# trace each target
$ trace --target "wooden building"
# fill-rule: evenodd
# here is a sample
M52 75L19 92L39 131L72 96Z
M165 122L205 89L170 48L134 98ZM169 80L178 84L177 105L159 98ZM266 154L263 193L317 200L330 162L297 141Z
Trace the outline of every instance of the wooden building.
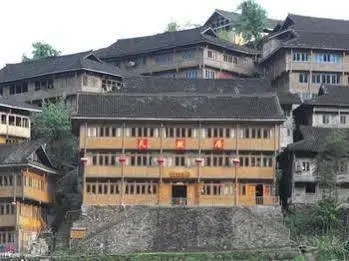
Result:
M81 159L84 164L84 182L83 205L108 205L129 204L164 205L177 204L200 205L235 205L274 204L275 164L275 156L280 146L280 126L284 119L283 113L275 93L253 94L241 94L242 87L236 84L236 88L213 88L212 84L204 86L198 91L182 86L181 92L165 83L157 85L153 80L153 87L141 84L121 89L119 93L111 94L78 94L77 112L72 116L73 126L80 139ZM248 89L248 80L244 85Z
M234 43L239 44L241 45L246 43L241 34L236 33L236 25L239 21L240 14L235 12L228 11L219 9L216 9L208 19L205 23L204 26L206 26L211 27L213 30L218 31L223 30L231 32L231 41ZM277 25L280 21L273 19L269 19L268 18L266 27L264 29L264 33L266 34L272 31Z
M48 100L53 101L63 97L68 105L75 105L76 92L111 92L121 87L122 83L122 79L120 70L114 66L104 63L90 51L68 55L63 55L55 57L48 57L36 60L13 64L8 64L0 70L0 95L4 97L9 97L14 100L24 102L29 102L37 105L41 105L43 100Z
M47 209L54 201L55 181L56 173L51 164L40 141L25 141L19 144L4 144L0 145L0 245L2 248L2 252L27 252L31 243L35 240L42 229L46 227Z
M143 75L147 75L194 79L199 78L211 79L220 78L231 78L234 76L240 76L245 77L252 76L258 73L255 66L256 59L260 52L241 46L237 45L219 38L211 28L203 27L173 32L167 32L148 36L125 39L121 39L108 47L96 51L96 55L101 59L117 66L124 70Z
M30 117L32 113L40 113L41 109L35 106L29 104L18 102L12 99L6 99L0 96L0 144L9 143L18 143L30 139L31 123Z
M281 23L266 38L262 50L262 56L260 61L260 65L264 70L265 75L271 79L273 84L277 88L299 94L302 100L308 100L317 95L319 88L322 84L333 85L348 85L349 65L348 47L349 41L349 20L340 20L320 18L289 14L285 20Z
M319 188L319 178L317 174L317 164L316 157L319 152L321 152L328 136L335 131L343 132L345 137L348 137L349 121L349 86L327 85L322 85L319 90L317 97L310 100L306 101L294 110L296 129L295 142L287 146L285 150L278 158L279 166L283 173L282 175L284 184L288 184L289 192L287 196L293 203L314 203L322 198L321 192ZM336 175L338 198L346 201L349 197L349 158L343 158L340 163L337 171L333 170L333 175Z

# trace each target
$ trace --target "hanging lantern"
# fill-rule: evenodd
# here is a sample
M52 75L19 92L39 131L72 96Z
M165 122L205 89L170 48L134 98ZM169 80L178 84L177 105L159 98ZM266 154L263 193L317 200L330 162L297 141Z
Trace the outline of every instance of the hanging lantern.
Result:
M240 166L240 160L237 158L233 158L232 160L233 166L237 167Z
M199 157L195 159L195 161L197 165L201 165L202 167L204 160L204 159Z
M127 160L127 157L123 156L119 156L121 157L118 157L118 162L121 164L125 164Z
M82 157L80 160L82 163L83 164L85 165L88 161L88 157Z
M157 158L157 164L161 166L162 165L164 164L165 160L165 158L161 156L160 156L158 157Z

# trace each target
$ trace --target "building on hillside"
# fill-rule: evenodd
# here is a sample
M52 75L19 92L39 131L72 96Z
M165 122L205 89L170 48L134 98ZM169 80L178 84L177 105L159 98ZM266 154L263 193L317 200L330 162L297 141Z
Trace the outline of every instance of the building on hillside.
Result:
M38 108L29 104L18 102L11 99L6 99L0 96L0 118L1 116L0 125L0 144L9 143L18 143L30 139L31 132L31 121L30 117L31 113L38 113L42 111Z
M166 92L171 86L158 85L153 88L146 86L125 87L115 94L79 94L76 113L72 116L73 128L80 137L80 148L83 155L81 159L84 164L84 183L83 206L96 205L140 204L161 205L181 204L194 205L235 205L274 204L275 164L275 156L280 147L280 126L284 120L284 116L275 93L253 94L239 94L225 93L223 88L212 88L207 80L206 90L201 93L182 85L182 91L175 90Z
M290 193L288 196L292 203L314 203L322 198L322 192L319 185L319 178L317 170L317 160L316 158L319 152L323 151L323 147L328 136L335 131L341 131L348 135L348 129L329 128L308 126L300 126L299 128L298 141L288 146L278 157L278 163L279 167L282 171L283 184L288 184ZM337 183L336 188L337 194L340 201L346 201L349 197L349 191L348 187L349 183L349 158L344 158L339 163L338 169L334 172L336 176Z
M311 100L305 102L294 111L296 121L296 125L308 125L316 127L333 128L349 128L349 86L328 85L324 85L320 87L317 97Z
M124 85L125 89L120 89L120 93L125 91L134 93L141 92L145 89L150 93L168 93L168 92L180 94L187 93L215 94L216 93L227 95L237 95L241 94L246 95L255 95L268 93L277 95L280 104L284 112L285 118L286 119L281 126L280 144L280 148L283 149L289 144L293 143L293 134L295 125L293 113L294 109L298 107L301 102L298 95L287 92L277 92L271 85L269 80L265 78L244 78L222 79L195 79L197 80L186 79L140 76L142 77L124 77Z
M263 45L262 56L260 62L261 67L264 68L265 75L269 77L276 88L286 90L294 93L298 93L303 100L310 99L317 95L319 88L322 84L333 85L341 84L348 85L349 67L348 45L349 41L349 21L310 17L291 14L289 14L285 20L273 30L266 39Z
M227 11L219 9L216 9L213 13L208 19L205 23L204 26L210 27L214 30L217 31L221 30L230 31L232 32L231 39L231 41L237 44L242 44L246 43L243 38L241 34L237 34L235 31L235 27L239 20L240 13L239 15L239 13ZM266 34L272 31L281 21L280 21L273 19L268 19L266 29L265 27L264 31Z
M76 93L81 91L96 92L109 92L120 88L122 84L122 77L119 69L98 59L91 51L74 54L43 58L38 60L31 61L14 64L7 64L4 68L0 70L0 95L4 97L10 97L18 101L23 101L32 103L37 105L41 105L43 100L48 100L55 101L56 99L64 97L66 101L69 105L74 105Z
M53 168L41 142L35 141L25 141L19 144L0 144L0 244L1 252L16 252L25 253L28 251L31 244L37 237L41 230L46 227L47 222L48 208L54 201L54 197L56 172Z
M198 28L173 32L167 32L148 36L118 40L118 41L106 48L96 51L97 56L104 61L111 63L125 70L131 71L138 74L182 78L189 78L193 79L198 78L230 78L233 76L252 76L257 73L255 65L255 61L260 52L219 39L213 29L200 27Z

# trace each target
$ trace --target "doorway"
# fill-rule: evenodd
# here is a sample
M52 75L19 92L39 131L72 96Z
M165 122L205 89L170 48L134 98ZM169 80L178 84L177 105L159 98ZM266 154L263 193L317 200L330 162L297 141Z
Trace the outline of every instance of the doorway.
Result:
M259 205L263 205L263 184L258 184L255 186L255 190L256 204Z
M185 185L172 185L172 204L175 205L186 205L187 203L187 186Z

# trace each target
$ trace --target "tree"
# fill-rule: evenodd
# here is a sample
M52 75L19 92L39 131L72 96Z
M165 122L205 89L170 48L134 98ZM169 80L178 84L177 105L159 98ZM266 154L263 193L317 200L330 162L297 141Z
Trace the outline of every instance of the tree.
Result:
M227 41L232 41L233 35L233 31L229 30L231 31L222 29L218 31L217 34L220 39Z
M46 149L48 154L53 161L54 162L69 162L74 161L75 163L77 152L77 141L76 137L72 133L70 118L70 112L68 108L65 104L63 100L59 100L56 104L48 102L44 102L42 109L42 113L37 115L33 118L32 131L32 135L33 139L45 139L47 142L47 147Z
M179 25L175 22L171 22L169 23L168 23L166 28L166 32L174 32L180 30L180 25Z
M321 150L318 154L316 160L317 168L316 170L320 188L322 191L322 197L329 199L337 199L337 177L341 172L341 165L343 164L343 160L347 157L347 149L346 151L347 144L345 135L343 131L338 130L334 130L327 137Z
M56 56L60 55L61 52L55 49L55 48L48 44L43 42L34 42L32 45L33 50L32 53L32 58L30 58L23 54L22 59L23 62L27 61L40 59L45 57Z
M257 47L258 43L261 38L261 34L266 27L268 22L267 17L267 13L265 9L264 9L258 4L253 0L246 0L240 4L237 9L241 12L236 25L235 29L237 33L241 33L244 40L248 42L250 41L254 41L254 46Z

